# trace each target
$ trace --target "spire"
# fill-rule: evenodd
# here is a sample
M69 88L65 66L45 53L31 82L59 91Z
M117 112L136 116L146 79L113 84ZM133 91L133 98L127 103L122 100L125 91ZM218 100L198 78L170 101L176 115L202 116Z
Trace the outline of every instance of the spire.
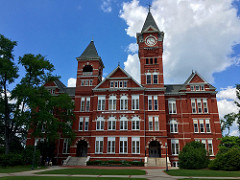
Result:
M141 32L142 33L146 30L148 30L146 29L150 26L157 30L158 32L161 30L159 30L157 25L150 11L150 7L149 10L149 11L146 19L142 29Z
M94 44L94 43L93 39L90 43L81 55L81 56L76 59L80 60L93 59L101 59L101 58L98 54L96 48Z

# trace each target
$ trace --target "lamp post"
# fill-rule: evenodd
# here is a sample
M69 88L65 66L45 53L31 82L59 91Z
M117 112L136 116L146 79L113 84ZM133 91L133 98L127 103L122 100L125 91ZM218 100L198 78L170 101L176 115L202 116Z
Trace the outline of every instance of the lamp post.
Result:
M168 167L167 158L167 142L165 143L166 155L166 171L168 171Z
M37 140L35 140L34 145L33 159L32 164L32 171L34 169L35 157L36 152Z

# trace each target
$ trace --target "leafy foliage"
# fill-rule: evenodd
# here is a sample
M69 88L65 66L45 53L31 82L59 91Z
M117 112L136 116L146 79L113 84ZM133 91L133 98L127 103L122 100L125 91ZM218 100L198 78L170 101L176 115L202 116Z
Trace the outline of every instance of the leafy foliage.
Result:
M216 154L216 159L215 159L210 162L209 167L210 169L221 170L240 170L240 138L238 137L231 136L227 136L222 138L221 137L221 142L219 146L219 150L217 156Z
M209 161L207 156L206 155L206 151L203 144L199 142L193 141L191 142L186 144L183 148L179 155L179 167L185 169L197 169L206 168L207 166Z

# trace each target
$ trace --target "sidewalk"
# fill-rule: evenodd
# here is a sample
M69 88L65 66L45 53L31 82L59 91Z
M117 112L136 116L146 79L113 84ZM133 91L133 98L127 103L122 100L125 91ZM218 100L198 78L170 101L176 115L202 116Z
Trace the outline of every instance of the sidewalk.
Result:
M34 173L41 172L51 170L62 169L69 168L67 167L58 166L54 166L46 169L34 170L26 171L22 172L10 173L0 173L0 177L11 176L58 176L65 177L63 176L72 177L110 177L115 178L113 177L132 178L145 178L151 180L173 180L186 178L190 178L213 179L240 179L240 177L193 177L175 176L171 176L167 175L164 171L165 169L160 168L148 167L149 168L143 167L136 167L130 169L142 169L146 171L146 175L78 175L50 174L36 174ZM118 167L102 167L100 168L107 169L121 169ZM85 166L83 167L78 167L81 168L90 168ZM97 167L93 166L92 169L94 168L98 168L99 170L99 167Z

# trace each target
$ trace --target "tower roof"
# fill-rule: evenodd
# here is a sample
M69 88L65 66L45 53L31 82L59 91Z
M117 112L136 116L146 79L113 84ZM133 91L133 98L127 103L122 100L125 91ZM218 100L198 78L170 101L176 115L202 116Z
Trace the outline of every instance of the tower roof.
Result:
M94 41L92 40L84 51L81 55L81 56L76 59L80 60L84 60L88 59L88 60L92 59L96 60L97 59L101 59L101 58L98 54L96 48L94 44Z
M142 33L147 30L148 27L150 26L158 31L160 31L158 28L158 27L150 11L149 11L146 19L142 29L141 32Z

